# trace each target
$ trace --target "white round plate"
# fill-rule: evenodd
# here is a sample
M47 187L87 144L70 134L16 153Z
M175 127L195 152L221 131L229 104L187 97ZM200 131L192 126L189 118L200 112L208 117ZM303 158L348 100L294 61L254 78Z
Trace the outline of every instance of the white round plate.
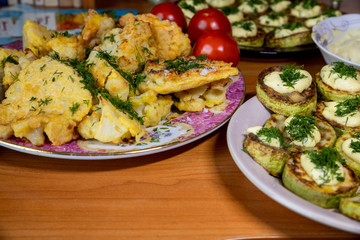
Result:
M307 201L299 197L288 190L283 186L279 178L275 178L269 174L245 152L243 150L243 143L247 134L246 129L253 126L262 126L270 116L271 114L258 100L255 96L244 103L234 114L229 123L227 131L227 141L230 152L235 162L240 169L249 180L264 193L274 200L293 211L308 218L318 222L335 228L354 233L360 234L360 222L343 215L336 210L332 209L331 210L322 208Z
M228 88L226 96L227 100L222 104L210 109L206 108L199 112L185 112L178 117L167 122L161 122L158 126L152 127L147 129L151 140L147 142L113 144L103 143L93 140L76 140L60 146L54 146L48 142L41 146L35 146L26 141L16 138L4 139L0 139L0 146L6 147L17 151L42 156L56 158L86 160L113 159L135 157L156 153L179 147L192 142L206 136L219 128L228 121L243 101L245 88L244 80L240 72L239 75L235 76L233 84Z

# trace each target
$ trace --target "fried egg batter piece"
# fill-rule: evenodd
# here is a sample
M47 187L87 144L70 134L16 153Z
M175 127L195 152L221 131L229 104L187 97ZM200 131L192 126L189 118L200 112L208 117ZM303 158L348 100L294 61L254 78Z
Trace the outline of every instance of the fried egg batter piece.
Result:
M53 145L61 145L79 137L75 130L76 125L87 115L92 105L92 96L90 92L84 88L80 78L73 68L50 58L46 56L34 61L25 68L21 70L17 80L9 87L5 94L5 98L0 105L0 130L0 136L5 137L9 137L9 132L13 132L16 137L23 138L27 138L33 145L43 145L45 140L44 131Z
M197 62L201 66L182 71L178 71L177 69L169 68L167 62L163 61L159 62L154 61L150 61L146 64L145 69L146 79L145 77L144 82L139 85L140 92L144 92L150 90L152 90L160 94L167 94L192 89L220 80L236 75L239 73L237 68L231 67L231 64L220 61L208 60L210 59L203 60L197 59L193 56L182 58L187 62Z

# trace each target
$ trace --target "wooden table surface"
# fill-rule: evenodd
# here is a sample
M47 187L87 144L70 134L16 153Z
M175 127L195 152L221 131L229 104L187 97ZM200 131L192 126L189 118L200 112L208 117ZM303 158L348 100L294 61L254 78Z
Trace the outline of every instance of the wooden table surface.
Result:
M0 239L148 239L200 239L295 239L316 238L329 239L355 239L359 237L310 220L284 207L268 197L253 185L236 166L229 152L226 141L227 124L209 136L187 145L165 152L144 157L110 160L67 160L34 156L0 147ZM246 100L255 95L255 82L260 71L268 67L281 64L304 64L304 68L314 75L325 63L319 52L315 51L311 55L301 58L276 59L242 58L238 66L245 79L246 87ZM140 12L146 12L151 5L146 2L137 5L132 2L134 8L138 8ZM118 2L117 8L129 7Z

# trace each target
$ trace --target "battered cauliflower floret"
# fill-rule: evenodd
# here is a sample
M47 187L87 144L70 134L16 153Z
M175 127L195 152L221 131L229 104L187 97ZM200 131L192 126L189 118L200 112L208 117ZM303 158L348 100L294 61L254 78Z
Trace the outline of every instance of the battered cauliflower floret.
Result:
M90 64L90 70L96 81L99 87L104 87L109 92L111 96L115 96L119 97L122 101L126 101L129 95L130 90L129 89L129 84L126 79L123 78L120 73L113 68L110 64L105 61L107 60L101 59L98 55L98 51L95 50L90 53L88 60Z
M91 48L92 48L101 42L104 37L106 33L115 27L115 23L113 19L105 14L100 14L98 13L94 10L89 10L87 15L86 15L84 19L85 21L83 30L81 35L85 45Z
M138 112L139 115L143 117L145 127L155 126L170 113L173 102L172 97L169 95L164 96L160 95L156 95L156 93L152 91L148 91L138 96L131 97L130 100L134 109Z
M21 57L24 57L24 52L13 49L10 49L0 48L0 78L1 80L4 76L4 69L9 62L10 64L9 57L14 59L17 63Z
M190 55L191 51L191 44L190 40L186 34L182 32L182 30L175 22L171 22L166 20L161 20L156 16L152 14L142 14L136 16L139 21L147 22L151 24L151 27L155 41L156 46L158 49L158 53L157 58L164 59L173 59L177 57L181 57Z
M5 98L0 105L0 125L7 127L11 127L16 137L25 137L35 145L43 145L45 138L43 134L45 132L52 144L57 145L61 145L77 137L75 130L76 124L82 120L88 113L92 104L92 96L90 92L86 90L81 82L81 77L76 74L73 68L48 57L44 57L34 61L24 69L21 70L17 80L8 88L5 94ZM3 131L0 136L4 135Z
M205 106L205 100L201 97L206 91L208 87L208 85L204 85L199 87L174 93L175 97L177 98L174 104L180 111L188 111L192 112L201 111Z
M23 27L23 50L28 49L32 51L37 57L43 56L49 52L51 50L47 44L53 33L53 31L48 31L46 27L35 22L27 19Z
M117 63L120 69L126 72L133 72L137 71L144 65L147 60L155 59L156 55L156 48L152 31L149 23L138 21L133 24L129 24L122 29L114 29L106 35L101 46L100 45L100 50L104 51L108 53L112 56L117 58Z
M5 62L4 73L3 84L5 87L5 89L15 81L16 81L21 69L21 66L18 64L16 64L8 62L6 64Z
M85 48L81 37L75 36L66 36L59 34L57 36L51 39L47 42L48 49L51 49L52 52L55 52L59 54L60 58L68 58L72 59L77 58L81 60L84 59L85 55Z
M226 100L226 93L228 88L233 82L232 78L227 78L211 83L206 91L202 96L205 100L205 106L208 107L212 107L216 105L218 105L222 103Z
M114 143L120 143L125 139L129 139L134 137L136 141L140 141L140 138L146 134L146 129L138 121L131 119L124 113L118 110L110 103L101 97L100 98L100 103L95 110L90 116L86 116L82 122L78 126L78 130L81 136L86 139L95 139L101 142Z

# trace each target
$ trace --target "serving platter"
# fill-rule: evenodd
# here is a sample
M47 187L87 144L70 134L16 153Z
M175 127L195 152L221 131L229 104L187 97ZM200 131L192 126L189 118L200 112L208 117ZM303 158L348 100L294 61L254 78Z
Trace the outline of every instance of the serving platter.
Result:
M229 123L227 131L227 139L228 147L232 157L239 168L246 177L258 188L272 199L293 211L303 216L318 222L335 228L353 233L360 234L360 222L352 219L338 212L338 210L332 209L325 209L309 202L299 197L288 190L283 186L280 179L272 176L268 173L246 153L243 150L243 141L244 143L247 128L255 126L262 126L270 116L271 114L259 101L256 96L255 96L244 103L234 114Z
M244 97L245 87L243 76L240 72L239 75L233 77L233 83L228 89L226 94L227 100L221 105L210 108L205 108L199 112L183 112L177 117L168 121L162 121L158 126L147 128L148 136L146 140L137 143L130 141L126 143L117 144L103 143L93 140L89 140L79 139L60 146L53 146L50 142L46 142L43 146L35 146L27 141L18 138L0 139L0 146L1 146L25 153L48 157L57 158L81 160L113 159L134 157L152 154L179 147L204 137L218 129L227 122L243 101Z

